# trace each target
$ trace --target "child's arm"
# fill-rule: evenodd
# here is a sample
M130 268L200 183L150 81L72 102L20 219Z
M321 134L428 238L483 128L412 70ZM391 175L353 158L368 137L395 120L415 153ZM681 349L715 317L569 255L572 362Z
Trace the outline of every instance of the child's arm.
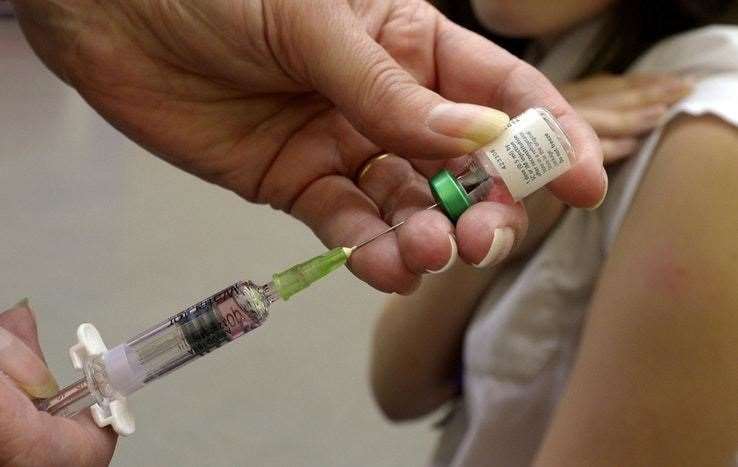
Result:
M383 413L391 420L403 420L418 417L431 412L453 397L458 391L457 372L459 368L462 337L477 300L489 282L494 269L482 272L466 265L457 265L445 274L426 277L416 293L408 297L395 296L388 301L378 322L374 336L371 369L371 385L376 400Z
M591 305L578 359L566 391L535 463L536 467L665 466L732 466L738 445L738 130L713 117L681 118L669 126L610 255Z

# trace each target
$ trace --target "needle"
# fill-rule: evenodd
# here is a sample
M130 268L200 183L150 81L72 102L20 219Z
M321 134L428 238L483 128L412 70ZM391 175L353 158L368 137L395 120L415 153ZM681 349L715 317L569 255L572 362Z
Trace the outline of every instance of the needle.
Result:
M352 253L375 240L380 237L395 230L404 224L405 224L408 219L406 219L373 236L361 242L355 246L350 249ZM424 209L424 211L430 210L435 208L438 206L438 202Z

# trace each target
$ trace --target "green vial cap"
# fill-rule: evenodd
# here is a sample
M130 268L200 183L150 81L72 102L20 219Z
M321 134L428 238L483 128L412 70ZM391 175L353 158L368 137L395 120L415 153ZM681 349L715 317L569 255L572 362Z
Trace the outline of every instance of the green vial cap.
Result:
M326 276L346 263L353 250L346 248L338 247L312 259L292 267L282 272L273 275L273 283L280 297L285 301L295 294L310 286L314 282Z
M462 185L458 182L455 176L449 171L445 169L439 172L430 179L430 188L435 199L449 218L455 223L464 211L465 212L472 204L470 199Z

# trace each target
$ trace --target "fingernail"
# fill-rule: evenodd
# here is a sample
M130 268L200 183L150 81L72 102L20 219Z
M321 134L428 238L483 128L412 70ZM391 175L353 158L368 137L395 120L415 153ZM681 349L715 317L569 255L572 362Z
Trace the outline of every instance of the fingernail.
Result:
M30 308L29 299L28 297L24 297L24 298L17 302L11 309L26 308L26 309Z
M493 239L488 253L480 262L474 265L476 268L483 268L498 264L508 256L511 251L515 241L515 233L512 228L506 227L496 229L493 234Z
M34 385L29 385L21 383L18 383L22 390L27 394L33 398L42 399L48 398L53 396L59 392L59 387L52 375L44 384L36 386Z
M58 385L46 366L40 358L20 340L7 330L0 328L0 370L4 373L31 397L39 398L52 397L58 390Z
M451 246L451 253L448 262L441 268L437 270L425 270L429 273L434 274L439 274L444 272L451 268L455 263L458 258L458 249L457 244L453 235L449 233L448 235Z
M602 197L595 205L585 209L590 210L595 210L599 208L603 203L607 195L608 190L609 186L609 178L606 171L603 166L602 173L604 189Z
M476 147L489 143L504 130L509 122L509 117L503 112L487 107L472 104L442 103L437 106L430 112L427 122L428 127L433 131L442 135L467 140Z

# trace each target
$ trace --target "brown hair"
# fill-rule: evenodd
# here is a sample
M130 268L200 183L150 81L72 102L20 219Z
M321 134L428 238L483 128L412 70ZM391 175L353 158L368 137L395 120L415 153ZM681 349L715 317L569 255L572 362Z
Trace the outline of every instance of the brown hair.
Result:
M587 75L597 72L624 73L633 61L658 41L671 35L720 20L735 22L735 17L720 16L738 10L738 0L619 0L613 7L610 15L596 41L593 53L582 75ZM489 33L475 18L469 1L447 0L437 2L440 9L452 20L491 39L519 56L529 41L502 37Z

